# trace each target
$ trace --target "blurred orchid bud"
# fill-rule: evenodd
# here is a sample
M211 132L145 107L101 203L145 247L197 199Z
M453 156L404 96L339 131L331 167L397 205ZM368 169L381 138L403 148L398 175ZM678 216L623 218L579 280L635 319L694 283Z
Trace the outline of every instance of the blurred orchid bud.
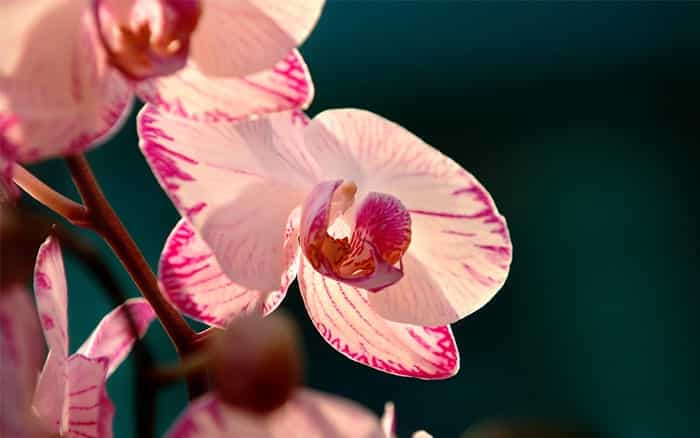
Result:
M235 320L223 331L213 336L211 347L211 370L214 384L220 400L232 406L260 414L268 413L283 405L291 396L294 390L302 380L302 362L297 328L290 318L279 311L265 318L255 315L246 316Z

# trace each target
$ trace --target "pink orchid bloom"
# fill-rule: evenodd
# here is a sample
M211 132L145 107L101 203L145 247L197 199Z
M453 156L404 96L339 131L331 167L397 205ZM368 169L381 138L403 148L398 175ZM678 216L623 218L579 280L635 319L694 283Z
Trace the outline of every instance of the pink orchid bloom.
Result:
M106 140L116 132L130 111L134 93L175 113L208 120L234 120L250 114L306 107L314 95L307 67L296 48L309 34L320 14L323 0L74 0L5 0L0 3L0 45L4 48L0 64L0 175L8 185L13 162L31 162L46 158L79 152Z
M164 438L188 438L287 437L320 438L328 437L347 438L352 437L375 438L395 438L394 404L387 403L384 415L381 420L373 413L360 405L345 399L308 389L301 389L283 406L270 414L263 416L232 408L219 401L213 394L207 394L191 404L170 429ZM429 434L423 431L414 433L413 438L430 438Z
M76 353L68 355L67 287L61 252L58 242L50 236L39 249L34 276L34 287L39 318L49 350L47 358L37 382L33 402L33 410L46 431L51 436L78 438L112 438L112 423L114 407L106 392L106 381L126 357L135 341L135 337L127 318L126 311L133 317L139 336L144 334L155 315L150 305L141 298L130 299L105 316L92 334ZM32 338L29 330L15 332L17 339L27 345L36 345L36 337ZM25 386L24 391L31 391L34 381L30 386ZM11 318L21 318L19 314L13 314ZM31 363L24 364L32 370Z
M160 264L160 279L167 294L185 314L217 327L246 312L270 313L280 302L296 276L306 308L322 337L337 350L353 360L388 373L425 379L449 378L459 370L459 353L449 325L473 312L489 301L505 282L511 260L511 244L506 224L485 188L463 168L398 125L366 111L349 109L325 111L310 121L300 111L289 111L227 125L202 123L176 118L149 104L139 113L138 126L142 149L157 178L184 218L168 237Z

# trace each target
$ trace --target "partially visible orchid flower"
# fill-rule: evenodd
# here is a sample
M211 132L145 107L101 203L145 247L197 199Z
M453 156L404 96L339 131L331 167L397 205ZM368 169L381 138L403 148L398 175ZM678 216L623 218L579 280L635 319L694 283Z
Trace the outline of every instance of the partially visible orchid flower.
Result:
M41 431L38 421L31 414L32 393L40 365L43 348L38 340L41 336L36 312L27 292L23 286L13 285L0 290L0 380L1 384L0 401L0 436L21 438L38 436Z
M309 34L320 14L324 0L115 0L6 0L0 3L0 45L4 48L0 64L0 176L6 186L10 183L12 162L31 162L46 158L79 152L105 140L115 133L129 112L134 93L174 113L191 118L228 121L252 114L307 106L314 94L307 68L296 48Z
M33 401L33 410L47 432L52 436L79 438L89 436L99 438L108 438L112 436L112 423L114 407L106 392L106 380L126 357L135 341L135 337L125 312L129 312L135 323L139 336L143 336L155 315L150 305L141 298L130 299L104 317L92 334L76 353L68 355L67 286L59 243L50 236L39 250L34 275L34 286L39 318L49 350L47 358L37 383ZM37 337L30 342L36 345Z
M164 438L220 438L259 437L274 438L278 437L319 438L333 437L338 438L360 437L365 438L396 438L394 427L394 409L391 403L387 404L384 415L381 420L373 413L360 405L345 399L309 389L299 389L285 405L268 415L258 415L230 407L222 402L212 394L207 394L191 404L170 429ZM413 436L417 438L431 438L426 432L416 432Z
M296 275L307 310L322 337L337 350L353 360L389 373L426 379L448 378L459 370L458 351L449 325L473 312L489 301L505 282L511 260L511 244L506 224L487 191L471 174L403 128L370 112L349 109L325 111L309 122L300 111L285 112L228 125L196 123L176 118L149 104L140 113L138 125L142 149L156 176L184 218L174 229L165 246L160 265L160 280L174 303L186 314L211 325L224 326L233 318L246 313L268 314L279 304Z

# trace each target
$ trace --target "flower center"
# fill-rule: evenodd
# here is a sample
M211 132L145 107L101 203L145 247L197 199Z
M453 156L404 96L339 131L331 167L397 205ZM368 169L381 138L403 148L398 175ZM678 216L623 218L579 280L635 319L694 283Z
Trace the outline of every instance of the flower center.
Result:
M302 249L307 259L318 272L342 282L376 292L398 281L403 275L401 266L397 267L409 246L411 237L411 226L410 215L401 202L391 195L372 192L367 194L354 212L354 228L349 232L350 228L344 216L354 204L358 186L351 181L326 181L317 185L308 196L302 208L301 231L301 239Z
M108 55L110 63L127 76L136 80L170 74L185 66L189 50L190 35L194 32L201 14L200 2L193 0L134 0L129 8L119 7L114 0L103 0L97 3L97 20L103 45Z

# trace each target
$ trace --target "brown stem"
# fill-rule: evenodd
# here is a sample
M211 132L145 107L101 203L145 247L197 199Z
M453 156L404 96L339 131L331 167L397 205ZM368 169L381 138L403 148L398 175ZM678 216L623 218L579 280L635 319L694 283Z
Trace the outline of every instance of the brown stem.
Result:
M87 209L82 205L72 200L57 192L47 185L21 166L15 165L13 171L14 181L22 190L41 203L70 222L78 226L86 227L89 223L89 219Z
M184 357L196 351L196 334L189 326L183 317L161 292L156 278L136 244L105 197L84 155L74 155L66 158L73 180L81 196L90 219L90 227L108 243L144 296L154 309L162 325L176 347L180 356ZM191 399L203 394L207 389L206 375L191 375L187 378L188 390Z

